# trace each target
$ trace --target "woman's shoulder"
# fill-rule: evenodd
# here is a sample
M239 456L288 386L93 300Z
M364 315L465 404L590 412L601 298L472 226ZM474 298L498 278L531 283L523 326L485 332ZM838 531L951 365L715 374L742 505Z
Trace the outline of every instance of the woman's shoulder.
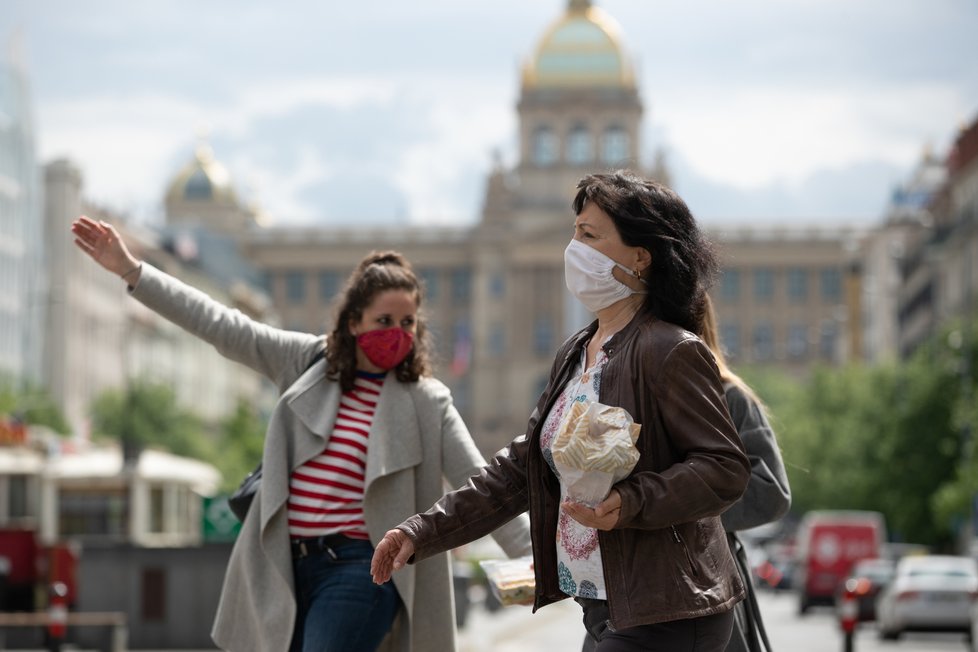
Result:
M405 383L409 391L421 400L436 401L450 400L451 396L451 392L447 385L433 376L421 376L417 381L410 383Z
M643 323L637 332L637 345L649 352L664 358L672 352L678 349L688 348L691 350L706 346L698 336L688 330L670 322L655 318L651 318Z

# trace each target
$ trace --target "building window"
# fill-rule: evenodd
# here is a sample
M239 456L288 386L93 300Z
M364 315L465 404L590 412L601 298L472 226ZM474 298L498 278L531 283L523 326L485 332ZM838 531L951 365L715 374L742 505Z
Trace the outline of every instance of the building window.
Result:
M568 160L571 164L582 165L590 163L593 159L592 142L591 136L586 127L582 125L577 125L573 127L568 136L567 145L567 154Z
M320 299L325 303L332 301L339 291L340 277L339 273L334 271L320 271L318 280Z
M542 374L537 380L535 385L534 394L534 398L541 396L546 389L549 383L550 378L548 374ZM537 401L535 399L534 404Z
M500 322L495 322L490 326L489 339L489 352L491 356L498 357L504 355L506 347L506 328L504 323Z
M739 299L740 293L741 278L740 271L735 269L723 270L720 281L720 296L723 300L732 301Z
M88 536L121 537L128 536L128 525L129 509L128 492L125 488L100 490L87 490L79 488L62 489L59 493L59 533L65 536Z
M826 301L837 302L841 297L841 273L839 269L835 268L826 268L821 271L821 286L822 298Z
M803 268L790 268L787 274L787 284L788 296L791 301L795 303L802 303L807 300L808 294L808 277L807 270Z
M163 486L151 486L149 489L149 531L153 533L163 533L165 530L165 494Z
M433 300L437 298L439 291L438 276L438 269L424 268L419 271L419 275L424 288L425 294L428 300Z
M741 353L740 340L740 329L738 324L732 323L724 323L720 325L719 333L721 342L720 342L723 352L732 359L739 357Z
M454 301L469 301L471 292L471 270L467 268L457 268L452 271L451 284L452 290L452 297Z
M540 126L533 132L532 141L532 153L534 163L540 166L548 166L552 165L557 161L558 149L557 137L552 129L546 126Z
M497 299L504 297L506 284L505 283L505 275L501 272L497 272L490 275L489 286L490 296Z
M144 568L142 572L142 606L141 613L143 621L158 622L166 621L166 577L164 569L158 568Z
M808 327L804 324L792 324L788 326L787 353L790 358L798 359L806 357L808 353Z
M533 349L535 354L540 355L551 355L553 351L553 344L554 328L552 318L548 315L537 316L534 322L533 341Z
M31 504L29 486L29 477L24 474L11 474L6 477L8 491L7 508L7 514L9 518L16 519L31 516Z
M756 360L770 360L773 356L773 331L772 327L768 322L755 325L753 333L753 358Z
M472 342L471 331L469 322L463 318L456 321L454 329L454 338L450 370L453 376L459 377L468 373L472 357Z
M774 274L772 269L768 268L759 268L754 271L754 297L759 301L770 301L774 295Z
M628 159L629 140L626 131L622 128L617 126L613 126L606 129L602 135L601 142L601 159L603 163L612 165L622 163Z
M822 359L831 361L835 359L837 344L837 328L835 322L830 320L826 320L822 322L819 335L819 355Z
M306 286L305 288L306 278L305 273L300 271L289 271L285 273L286 295L289 302L294 303L301 303L305 300L306 292Z

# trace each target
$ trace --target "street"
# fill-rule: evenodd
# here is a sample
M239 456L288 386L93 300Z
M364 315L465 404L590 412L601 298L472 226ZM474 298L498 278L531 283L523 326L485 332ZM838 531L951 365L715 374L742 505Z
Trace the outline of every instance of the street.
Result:
M583 636L579 607L570 599L531 614L529 607L510 607L491 614L480 607L473 607L468 619L459 636L459 652L532 652L548 650L572 651L578 649ZM797 596L793 593L760 592L759 601L773 648L777 652L833 652L843 650L843 638L833 610L829 608L813 608L805 617L797 616ZM852 652L916 652L967 651L968 647L964 634L924 633L907 633L895 642L879 640L873 623L863 623L857 632Z

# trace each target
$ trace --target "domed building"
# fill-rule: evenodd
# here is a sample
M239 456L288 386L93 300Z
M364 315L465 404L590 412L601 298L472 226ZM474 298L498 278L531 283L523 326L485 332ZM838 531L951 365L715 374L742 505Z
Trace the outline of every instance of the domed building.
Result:
M247 233L244 246L247 255L262 272L281 322L289 329L317 331L329 326L335 295L356 263L371 249L398 249L410 259L426 285L426 310L436 354L436 375L451 387L455 403L484 453L492 454L523 429L535 401L548 380L553 355L561 341L594 318L565 288L563 256L575 219L571 205L578 181L587 174L624 168L670 183L663 158L642 143L643 106L633 64L615 20L588 0L569 0L560 15L544 30L519 71L518 155L511 164L497 157L489 174L479 222L471 226L412 227L408 226L255 229ZM842 291L848 257L843 243L857 241L853 234L755 229L713 234L724 246L725 272L715 296L722 313L721 334L734 362L776 363L800 369L819 359L840 360L854 348L844 349L837 314L859 315Z
M521 95L517 105L520 149L518 160L508 167L498 161L489 176L480 222L474 226L299 229L265 229L248 234L247 255L264 271L274 303L286 328L319 331L330 318L332 300L344 277L369 249L396 249L406 254L420 273L427 288L426 306L437 354L437 375L452 388L456 404L487 455L502 447L521 429L547 379L554 350L565 337L590 320L590 314L564 289L563 256L574 220L571 204L579 179L588 173L626 167L642 172L640 130L642 107L632 65L614 20L589 2L573 0L546 30L520 70Z
M164 198L164 205L167 224L171 226L201 226L220 233L235 235L258 224L257 212L240 201L226 167L215 158L212 147L202 142L197 147L192 158L177 174L168 185Z
M533 196L533 203L567 207L569 190L586 172L624 167L641 168L641 146L640 133L643 108L636 84L632 63L624 48L617 23L609 15L586 0L571 0L564 14L548 27L522 70L521 95L518 103L520 158L515 171L526 194Z

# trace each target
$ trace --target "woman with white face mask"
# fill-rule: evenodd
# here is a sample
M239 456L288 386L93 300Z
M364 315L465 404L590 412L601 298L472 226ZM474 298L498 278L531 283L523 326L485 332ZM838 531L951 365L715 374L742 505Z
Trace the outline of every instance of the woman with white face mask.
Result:
M263 478L233 547L212 632L213 639L221 649L235 651L345 652L455 650L455 622L450 561L445 554L381 587L371 581L370 566L374 545L390 527L440 498L446 481L457 487L485 463L454 406L448 389L431 375L428 340L422 310L423 289L406 258L394 251L369 253L350 275L339 297L336 324L329 336L285 330L258 323L132 255L113 226L82 216L71 225L76 245L102 267L126 281L131 297L214 346L222 355L246 365L275 383L282 393L268 423L262 460ZM529 534L525 518L512 521L493 536L511 557L529 553Z
M716 260L684 202L666 186L622 172L584 177L574 200L574 235L564 254L567 288L597 317L593 323L567 340L556 354L549 381L523 435L498 454L466 487L441 499L432 509L404 521L378 544L372 566L375 582L385 582L394 570L483 535L520 512L529 510L533 540L536 609L570 596L581 604L589 645L600 652L671 651L721 652L730 638L733 608L745 594L719 515L744 492L751 468L724 401L723 385L712 353L696 335L703 316L705 291L716 271ZM594 508L572 500L554 458L555 442L565 416L579 402L623 409L638 426L638 463Z

